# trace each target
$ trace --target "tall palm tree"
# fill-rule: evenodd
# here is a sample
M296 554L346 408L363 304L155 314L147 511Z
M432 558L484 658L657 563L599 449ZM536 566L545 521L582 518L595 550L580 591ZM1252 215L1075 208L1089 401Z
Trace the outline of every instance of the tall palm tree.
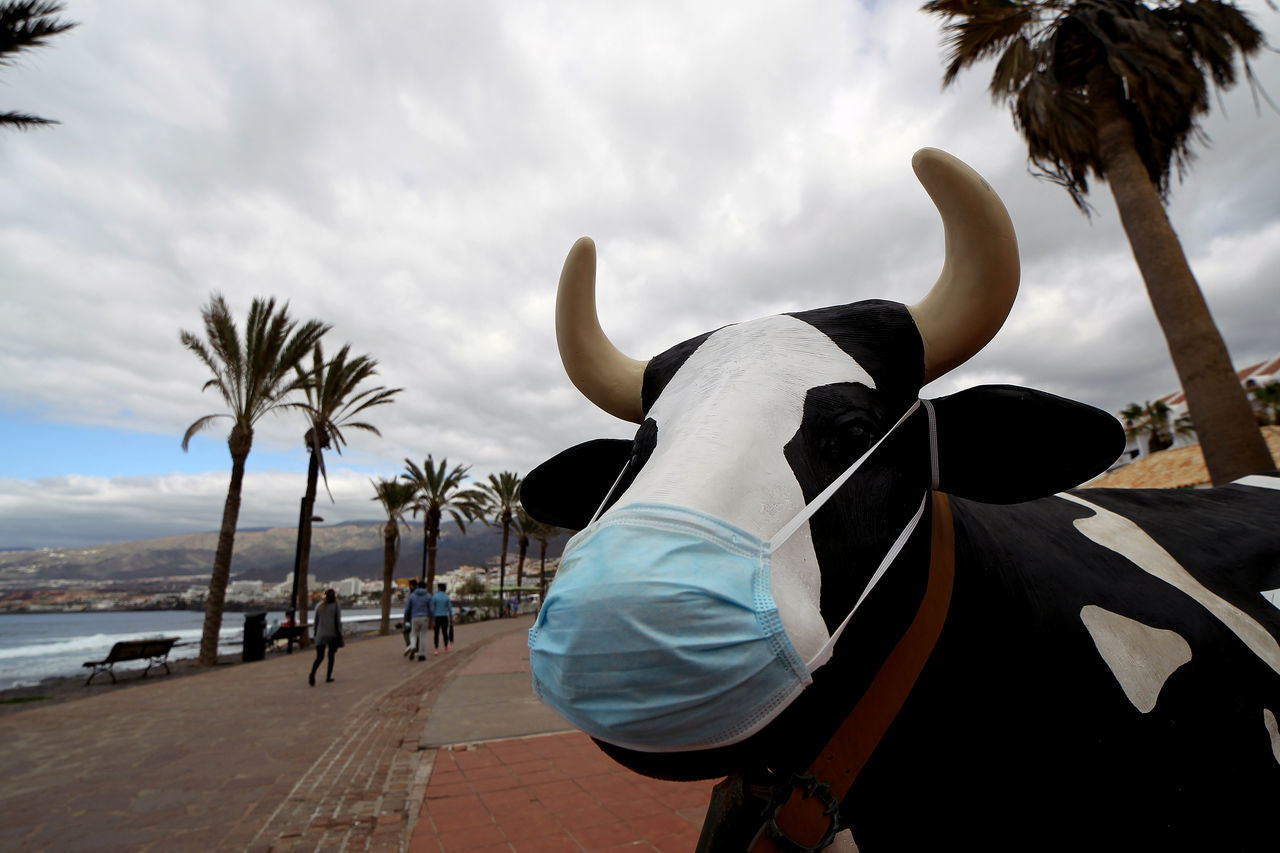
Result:
M395 566L399 553L400 539L399 524L409 524L404 515L415 499L417 490L413 484L396 479L381 479L372 481L376 494L373 500L380 502L388 519L382 530L384 550L383 583L380 604L381 608L380 635L387 635L390 631L390 615L391 589Z
M540 561L539 578L540 600L545 601L546 593L546 555L551 540L565 532L561 528L541 522L526 515L522 523L522 531L540 544Z
M64 10L60 2L38 2L34 0L21 0L17 2L7 2L0 4L0 66L10 66L14 64L13 55L32 48L43 46L49 38L73 28L77 23L58 19L56 15ZM0 126L22 129L29 129L39 125L54 124L58 121L24 113L9 111L0 114Z
M531 539L531 526L536 523L527 513L522 506L517 506L513 522L517 537L518 551L517 574L517 587L523 587L523 577L524 565Z
M1147 453L1154 453L1172 447L1176 435L1194 432L1190 417L1184 414L1174 418L1172 409L1160 399L1153 402L1147 401L1143 406L1132 402L1121 411L1127 437L1136 437L1147 436Z
M521 478L513 472L504 471L497 475L489 474L489 483L480 485L480 490L485 494L487 522L492 526L501 526L503 533L502 550L500 558L499 601L505 602L505 568L511 528L514 522L516 510L519 504L519 493ZM500 614L504 612L500 605Z
M323 477L328 492L323 452L331 447L339 453L346 442L342 428L357 429L381 435L376 426L355 419L369 408L390 403L402 389L388 389L383 386L360 389L360 385L376 375L377 361L366 355L350 358L350 344L343 346L333 360L326 363L320 342L313 346L311 367L307 369L300 365L295 368L307 400L303 406L310 424L303 438L309 457L306 489L299 518L295 574L298 597L293 606L302 605L296 617L301 628L302 645L310 644L306 631L309 599L308 580L312 522L318 480Z
M313 319L299 327L289 316L287 303L277 309L274 299L255 298L251 304L243 340L222 295L215 292L202 311L206 341L184 330L179 333L180 342L206 365L213 374L202 389L215 388L231 412L206 415L189 425L181 443L185 452L193 436L221 417L233 421L227 441L232 461L232 470L209 587L198 663L208 667L216 663L218 640L238 518L246 459L251 449L255 423L268 412L305 405L287 398L306 384L294 369L330 326Z
M463 488L469 466L459 464L449 468L446 457L437 465L430 454L421 469L409 459L405 459L407 473L401 475L402 479L412 484L417 492L412 508L413 514L423 513L424 539L423 564L420 578L430 589L434 586L436 554L442 517L447 514L453 519L462 533L466 533L465 522L480 517L483 495L474 489Z
M1248 60L1267 44L1246 13L1221 0L1028 0L1024 2L974 2L970 0L930 0L922 8L943 18L950 53L943 85L952 83L963 68L999 55L989 88L994 100L1010 102L1015 126L1028 143L1029 159L1040 175L1063 186L1084 211L1090 174L1108 184L1192 413L1212 482L1219 484L1274 466L1236 376L1228 351L1165 211L1172 170L1183 175L1192 156L1191 144L1204 136L1198 121L1209 111L1209 86L1224 91L1235 84L1237 55L1251 84L1254 78Z

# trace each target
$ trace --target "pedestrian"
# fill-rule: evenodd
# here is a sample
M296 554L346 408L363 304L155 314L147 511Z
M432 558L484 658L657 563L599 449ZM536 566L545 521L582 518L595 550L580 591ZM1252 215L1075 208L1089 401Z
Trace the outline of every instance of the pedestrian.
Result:
M425 634L429 626L432 615L432 596L424 584L412 591L407 598L404 616L405 620L411 623L412 629L410 644L410 650L407 654L411 659L415 652L419 661L425 660Z
M438 656L441 633L443 631L445 643L445 651L450 652L451 635L450 626L452 612L450 598L446 591L446 583L437 583L438 590L432 597L434 621L434 654Z
M327 651L327 665L326 682L332 682L336 650L345 645L342 632L341 612L335 591L331 588L326 589L321 603L317 606L314 618L314 640L316 648L316 656L309 675L309 684L314 687L316 672Z
M411 657L413 653L413 647L410 642L411 636L411 623L407 615L401 623L405 647L403 654L406 657ZM416 578L409 579L409 595L418 588L418 582ZM408 596L406 595L406 603Z

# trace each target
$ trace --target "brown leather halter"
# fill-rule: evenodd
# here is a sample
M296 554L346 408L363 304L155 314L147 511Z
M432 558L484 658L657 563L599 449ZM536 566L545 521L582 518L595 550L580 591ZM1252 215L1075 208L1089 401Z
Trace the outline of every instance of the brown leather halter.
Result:
M871 685L805 773L795 775L773 790L773 798L762 815L765 819L745 849L750 853L816 853L828 847L841 828L838 817L839 805L906 700L938 641L948 611L954 583L954 533L952 513L945 493L932 492L930 576L917 614L877 673ZM713 850L715 830L710 814L697 850ZM725 788L724 796L734 798ZM723 783L716 790L721 795Z

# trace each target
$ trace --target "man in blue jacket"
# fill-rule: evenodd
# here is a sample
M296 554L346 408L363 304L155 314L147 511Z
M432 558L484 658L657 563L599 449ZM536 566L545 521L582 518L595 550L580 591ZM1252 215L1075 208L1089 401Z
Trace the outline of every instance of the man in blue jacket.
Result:
M441 633L443 631L445 643L445 651L449 652L451 639L450 629L451 611L451 603L450 598L446 591L446 583L437 583L438 590L432 597L432 613L434 621L434 643L435 649L434 654L438 656Z
M411 636L408 654L411 658L416 651L418 661L425 661L425 635L433 614L433 596L423 584L414 588L406 599L404 618L411 626Z

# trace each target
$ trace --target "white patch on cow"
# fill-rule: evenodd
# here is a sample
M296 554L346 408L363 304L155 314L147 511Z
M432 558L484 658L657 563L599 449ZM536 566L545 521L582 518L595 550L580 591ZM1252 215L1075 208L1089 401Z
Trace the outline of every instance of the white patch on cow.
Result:
M1280 764L1280 726L1278 726L1276 715L1268 708L1263 708L1264 725L1269 735L1273 754L1278 764Z
M678 370L647 415L659 424L656 449L616 507L643 502L673 504L708 513L767 541L805 506L804 496L782 449L800 427L807 390L826 384L856 382L875 388L870 375L815 327L790 316L774 316L724 328L712 334ZM788 635L802 659L809 660L829 638L820 610L821 578L807 523L772 555L771 590Z
M1174 631L1155 628L1095 605L1087 605L1081 609L1080 618L1092 637L1099 652L1133 705L1144 714L1152 710L1167 679L1180 667L1191 660L1192 652L1186 640Z
M1240 485L1244 485L1262 488L1275 489L1280 489L1280 477L1275 477L1260 475L1248 475L1231 482Z
M1280 588L1276 589L1261 591L1262 596L1273 605L1280 609Z
M1094 511L1095 516L1076 520L1075 527L1090 540L1126 558L1152 576L1166 582L1195 600L1232 632L1267 665L1280 675L1280 645L1268 630L1246 613L1205 587L1132 521L1073 495L1062 493L1059 497Z
M823 850L823 853L858 853L859 850L852 836L851 831L846 829L841 831L834 836L832 843Z

